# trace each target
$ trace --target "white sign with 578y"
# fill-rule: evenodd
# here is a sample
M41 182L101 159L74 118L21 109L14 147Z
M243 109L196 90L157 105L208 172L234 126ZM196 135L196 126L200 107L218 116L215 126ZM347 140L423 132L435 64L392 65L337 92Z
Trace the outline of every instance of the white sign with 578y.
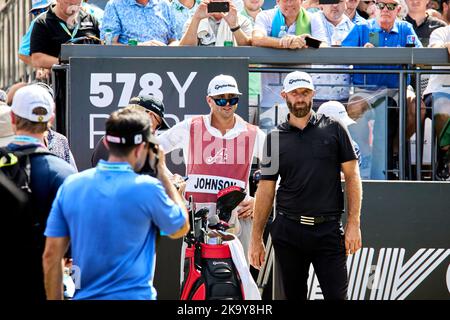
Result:
M113 73L92 73L90 81L90 101L94 107L102 108L109 107L114 100L114 90L109 84L113 83ZM140 89L141 89L138 95L152 95L154 96L162 101L164 100L164 95L161 89L163 82L162 78L159 74L153 73L146 73L141 76L139 80ZM137 77L136 73L115 73L115 83L123 83L123 87L118 104L118 107L123 107L127 105L132 96ZM197 72L191 72L184 84L180 84L177 78L173 72L166 72L169 78L177 91L179 95L179 108L185 108L185 95L194 78L197 74Z

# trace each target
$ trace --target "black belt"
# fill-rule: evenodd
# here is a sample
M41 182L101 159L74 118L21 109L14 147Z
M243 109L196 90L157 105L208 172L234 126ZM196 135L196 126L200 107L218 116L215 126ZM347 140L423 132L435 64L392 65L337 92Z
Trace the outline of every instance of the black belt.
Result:
M332 221L338 221L342 218L340 214L336 215L316 216L306 216L289 214L278 211L277 213L291 220L307 225L314 225Z

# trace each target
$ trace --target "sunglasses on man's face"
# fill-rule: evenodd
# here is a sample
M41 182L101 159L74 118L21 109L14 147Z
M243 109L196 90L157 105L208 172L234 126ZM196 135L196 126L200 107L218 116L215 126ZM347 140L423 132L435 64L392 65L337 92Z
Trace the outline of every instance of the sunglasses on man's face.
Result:
M371 0L373 1L362 1L363 3L367 5L373 4L377 1Z
M223 107L227 105L228 102L230 106L233 106L237 104L239 100L239 97L234 97L232 98L227 99L225 98L219 98L217 99L213 98L214 101L217 106Z
M391 11L395 10L398 5L397 3L387 3L379 2L376 4L379 9L382 10L386 7L389 11Z

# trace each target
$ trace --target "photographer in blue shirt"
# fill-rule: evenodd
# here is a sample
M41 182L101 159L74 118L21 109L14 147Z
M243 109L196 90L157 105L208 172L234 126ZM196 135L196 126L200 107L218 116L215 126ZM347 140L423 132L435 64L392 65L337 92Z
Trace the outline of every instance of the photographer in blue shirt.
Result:
M108 162L101 160L96 167L75 175L60 188L52 208L45 233L47 238L43 261L47 299L62 299L62 275L61 260L70 242L73 260L73 265L78 269L78 277L75 282L78 286L73 299L142 300L156 300L156 291L153 286L153 279L155 264L155 239L158 229L173 239L182 237L189 229L186 208L182 199L166 174L164 152L158 147L156 138L151 134L151 122L146 112L132 108L124 108L111 114L106 123L105 145L109 150ZM157 170L156 178L146 175L136 174L148 160Z

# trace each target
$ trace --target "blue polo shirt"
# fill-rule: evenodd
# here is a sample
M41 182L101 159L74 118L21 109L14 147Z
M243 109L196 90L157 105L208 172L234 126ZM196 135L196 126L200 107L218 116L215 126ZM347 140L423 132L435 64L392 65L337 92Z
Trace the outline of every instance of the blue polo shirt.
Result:
M155 262L155 244L156 228L167 234L172 234L184 225L185 219L182 209L169 198L159 180L149 176L136 174L127 163L112 163L101 160L96 167L71 176L61 187L53 204L45 233L46 237L70 237L73 262L79 272L80 288L75 292L74 299L151 300L156 299L156 292L153 286L153 281ZM118 170L110 169L119 166Z
M134 0L112 0L107 3L104 13L100 37L104 39L105 30L110 29L114 37L119 36L118 41L123 44L128 44L128 39L135 39L139 42L143 42L153 40L157 40L166 44L171 40L177 39L176 30L176 21L172 11L168 2L163 0L150 0L145 6L138 3Z
M355 25L342 43L342 46L357 47L362 47L369 42L379 42L377 43L372 43L377 47L405 47L407 43L407 37L410 35L415 36L415 47L423 47L411 24L405 21L396 20L392 29L388 32L384 31L379 25L375 19L370 19L367 22ZM399 79L398 75L380 74L355 74L353 77L353 83L356 85L364 85L362 84L373 85L379 87L398 88L398 83ZM367 66L355 66L354 69L400 69L400 66L365 65ZM366 81L364 81L364 76L366 76Z
M29 56L30 56L30 41L31 35L33 28L34 24L36 20L39 16L34 19L31 22L27 31L23 37L22 38L19 49L18 53L22 55Z

